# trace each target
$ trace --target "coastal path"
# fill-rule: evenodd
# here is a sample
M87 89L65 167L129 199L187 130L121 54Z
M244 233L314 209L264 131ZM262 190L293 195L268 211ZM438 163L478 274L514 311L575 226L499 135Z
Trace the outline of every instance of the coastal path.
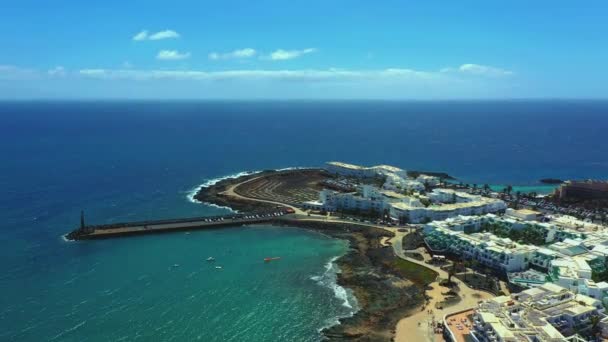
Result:
M459 288L458 293L461 299L458 303L439 309L435 308L435 304L444 301L443 293L450 290L440 286L438 281L432 282L426 292L431 299L427 305L420 311L402 319L397 323L395 341L399 342L420 341L431 341L442 340L442 336L434 333L433 325L443 320L443 316L476 307L479 301L491 298L495 295L486 292L472 289L463 282L452 276L452 280ZM437 272L440 278L447 279L449 276L447 272L439 267L407 256L402 246L402 240L411 230L401 231L404 227L389 227L372 223L358 222L329 216L311 215L297 207L284 203L243 196L234 191L236 187L259 178L256 177L231 186L221 194L245 200L255 201L273 204L294 209L295 215L289 215L290 218L301 221L331 222L352 224L376 228L384 229L395 234L389 241L396 256L403 259Z
M306 213L302 210L294 206L285 203L268 200L266 200L250 197L244 196L236 192L235 189L239 186L259 179L265 176L258 176L244 181L236 184L231 185L223 192L220 194L227 196L235 198L272 204L279 206L287 207L293 209L296 215L305 215Z
M457 284L459 289L458 293L461 299L458 303L441 309L436 309L435 304L443 301L444 297L442 292L448 292L447 288L440 286L438 281L431 283L426 293L431 299L429 303L424 308L410 316L404 318L398 322L396 329L396 334L395 341L399 342L418 341L436 341L436 338L441 341L443 337L434 333L433 324L442 321L444 316L468 309L476 307L479 301L494 297L494 295L487 292L473 289L467 286L468 285L452 276L452 281ZM391 243L396 256L432 270L438 273L440 278L446 279L449 277L448 273L441 268L407 256L404 253L402 246L402 239L410 232L401 232L394 228L384 228L394 232L396 236L391 239Z

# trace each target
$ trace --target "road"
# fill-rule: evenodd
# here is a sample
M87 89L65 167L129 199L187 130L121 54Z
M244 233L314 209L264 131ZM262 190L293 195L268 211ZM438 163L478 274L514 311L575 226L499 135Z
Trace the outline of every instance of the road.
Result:
M220 194L240 199L272 204L279 206L287 207L293 209L295 213L301 215L305 215L306 213L300 209L294 206L280 202L272 201L268 200L264 200L256 198L243 196L234 191L239 186L246 183L251 182L257 179L264 177L265 176L259 176L244 181L236 184L230 185L227 190L226 190Z
M458 285L461 301L454 305L441 309L436 309L435 304L442 301L444 297L441 292L447 292L449 289L440 286L437 281L430 284L431 289L426 291L426 294L431 297L429 304L419 311L410 316L403 319L397 323L395 341L399 342L420 341L428 341L443 340L441 335L435 335L432 326L434 322L441 321L446 314L451 314L475 307L480 300L492 298L495 295L488 293L473 289L469 287L461 281L453 277L452 281ZM395 237L390 240L396 255L401 258L417 264L439 273L439 278L448 279L448 273L439 267L406 256L402 248L402 239L409 233L403 232L395 231ZM426 310L433 310L429 312Z
M420 311L399 321L397 325L395 341L399 342L420 341L435 341L436 338L441 339L441 335L434 334L432 323L443 320L444 315L463 311L477 306L479 300L492 298L494 294L472 289L461 281L453 277L452 281L458 285L461 301L449 307L437 310L434 305L444 299L442 292L447 292L449 289L440 286L437 281L430 284L426 293L432 300ZM395 234L390 240L395 255L401 258L437 272L440 278L447 279L449 273L438 267L406 256L402 247L402 240L410 231L399 231L400 227L389 227L371 223L359 222L328 216L312 215L294 206L284 203L242 196L233 190L240 185L252 181L261 177L255 177L240 183L232 185L221 194L241 199L274 204L291 208L295 211L294 219L305 221L315 221L345 223L384 229Z

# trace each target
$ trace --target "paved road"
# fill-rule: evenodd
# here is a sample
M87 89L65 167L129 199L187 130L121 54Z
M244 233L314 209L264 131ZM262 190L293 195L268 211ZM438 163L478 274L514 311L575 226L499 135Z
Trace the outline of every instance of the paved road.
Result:
M472 289L461 281L453 277L452 281L458 285L461 301L453 306L441 309L435 309L435 304L444 300L441 292L445 292L449 289L441 287L437 281L429 285L433 289L425 291L431 298L429 304L419 312L403 319L397 324L395 340L399 342L416 341L435 341L436 336L433 331L432 322L442 321L443 316L475 307L479 300L491 298L492 294ZM279 202L243 196L233 190L240 185L254 180L261 177L255 177L231 186L223 194L232 197L284 206L291 208L295 211L294 219L305 221L332 222L353 224L384 229L396 234L390 241L394 252L396 256L437 272L440 278L448 279L448 273L439 267L406 256L402 247L402 240L409 232L399 232L400 227L390 227L369 223L352 221L329 216L311 215L304 211L291 205Z
M399 342L420 341L435 341L435 337L442 338L433 332L432 323L440 321L447 315L476 307L479 300L491 298L493 295L489 293L476 290L469 287L461 281L453 277L452 281L458 285L461 301L454 305L443 309L436 309L435 304L443 300L442 292L448 292L447 288L441 287L437 281L430 284L431 290L427 290L426 294L431 297L429 304L419 312L403 319L397 325L395 341ZM424 262L406 256L402 248L402 238L408 234L396 231L395 236L391 241L395 254L399 257L432 270L438 273L440 278L448 279L449 273L434 265L429 265ZM429 314L427 310L433 310Z
M265 176L258 176L230 186L221 194L231 197L248 200L260 202L267 203L288 207L294 210L296 214L305 215L306 213L300 209L294 206L280 202L265 200L260 199L251 197L243 196L234 191L239 186L246 183L251 182L257 179L264 177Z

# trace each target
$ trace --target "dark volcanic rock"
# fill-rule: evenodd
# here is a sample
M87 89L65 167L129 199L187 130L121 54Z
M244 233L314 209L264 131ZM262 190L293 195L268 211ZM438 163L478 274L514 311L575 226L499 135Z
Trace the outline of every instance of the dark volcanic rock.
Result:
M540 182L546 184L560 184L564 182L564 181L559 179L553 178L543 178L545 179L541 179Z
M341 271L338 275L338 284L352 290L357 299L360 310L351 317L341 319L339 324L324 330L323 335L330 341L390 341L394 334L394 330L398 321L409 314L413 309L421 305L424 300L424 295L421 289L399 276L397 271L391 268L395 257L392 248L382 247L379 242L382 236L388 236L392 234L384 230L345 224L314 222L291 221L284 223L293 226L300 226L318 231L330 236L348 240L351 248L347 254L337 260L338 265Z

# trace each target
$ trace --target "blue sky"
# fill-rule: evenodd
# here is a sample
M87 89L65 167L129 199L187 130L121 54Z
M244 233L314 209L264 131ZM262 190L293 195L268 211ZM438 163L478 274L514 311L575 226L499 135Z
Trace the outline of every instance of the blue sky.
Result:
M59 0L52 1L2 0L0 6L0 99L58 98L150 98L169 99L192 98L247 99L272 98L457 99L513 98L607 98L608 67L608 1L574 1L340 1L336 0L282 1L101 1Z

